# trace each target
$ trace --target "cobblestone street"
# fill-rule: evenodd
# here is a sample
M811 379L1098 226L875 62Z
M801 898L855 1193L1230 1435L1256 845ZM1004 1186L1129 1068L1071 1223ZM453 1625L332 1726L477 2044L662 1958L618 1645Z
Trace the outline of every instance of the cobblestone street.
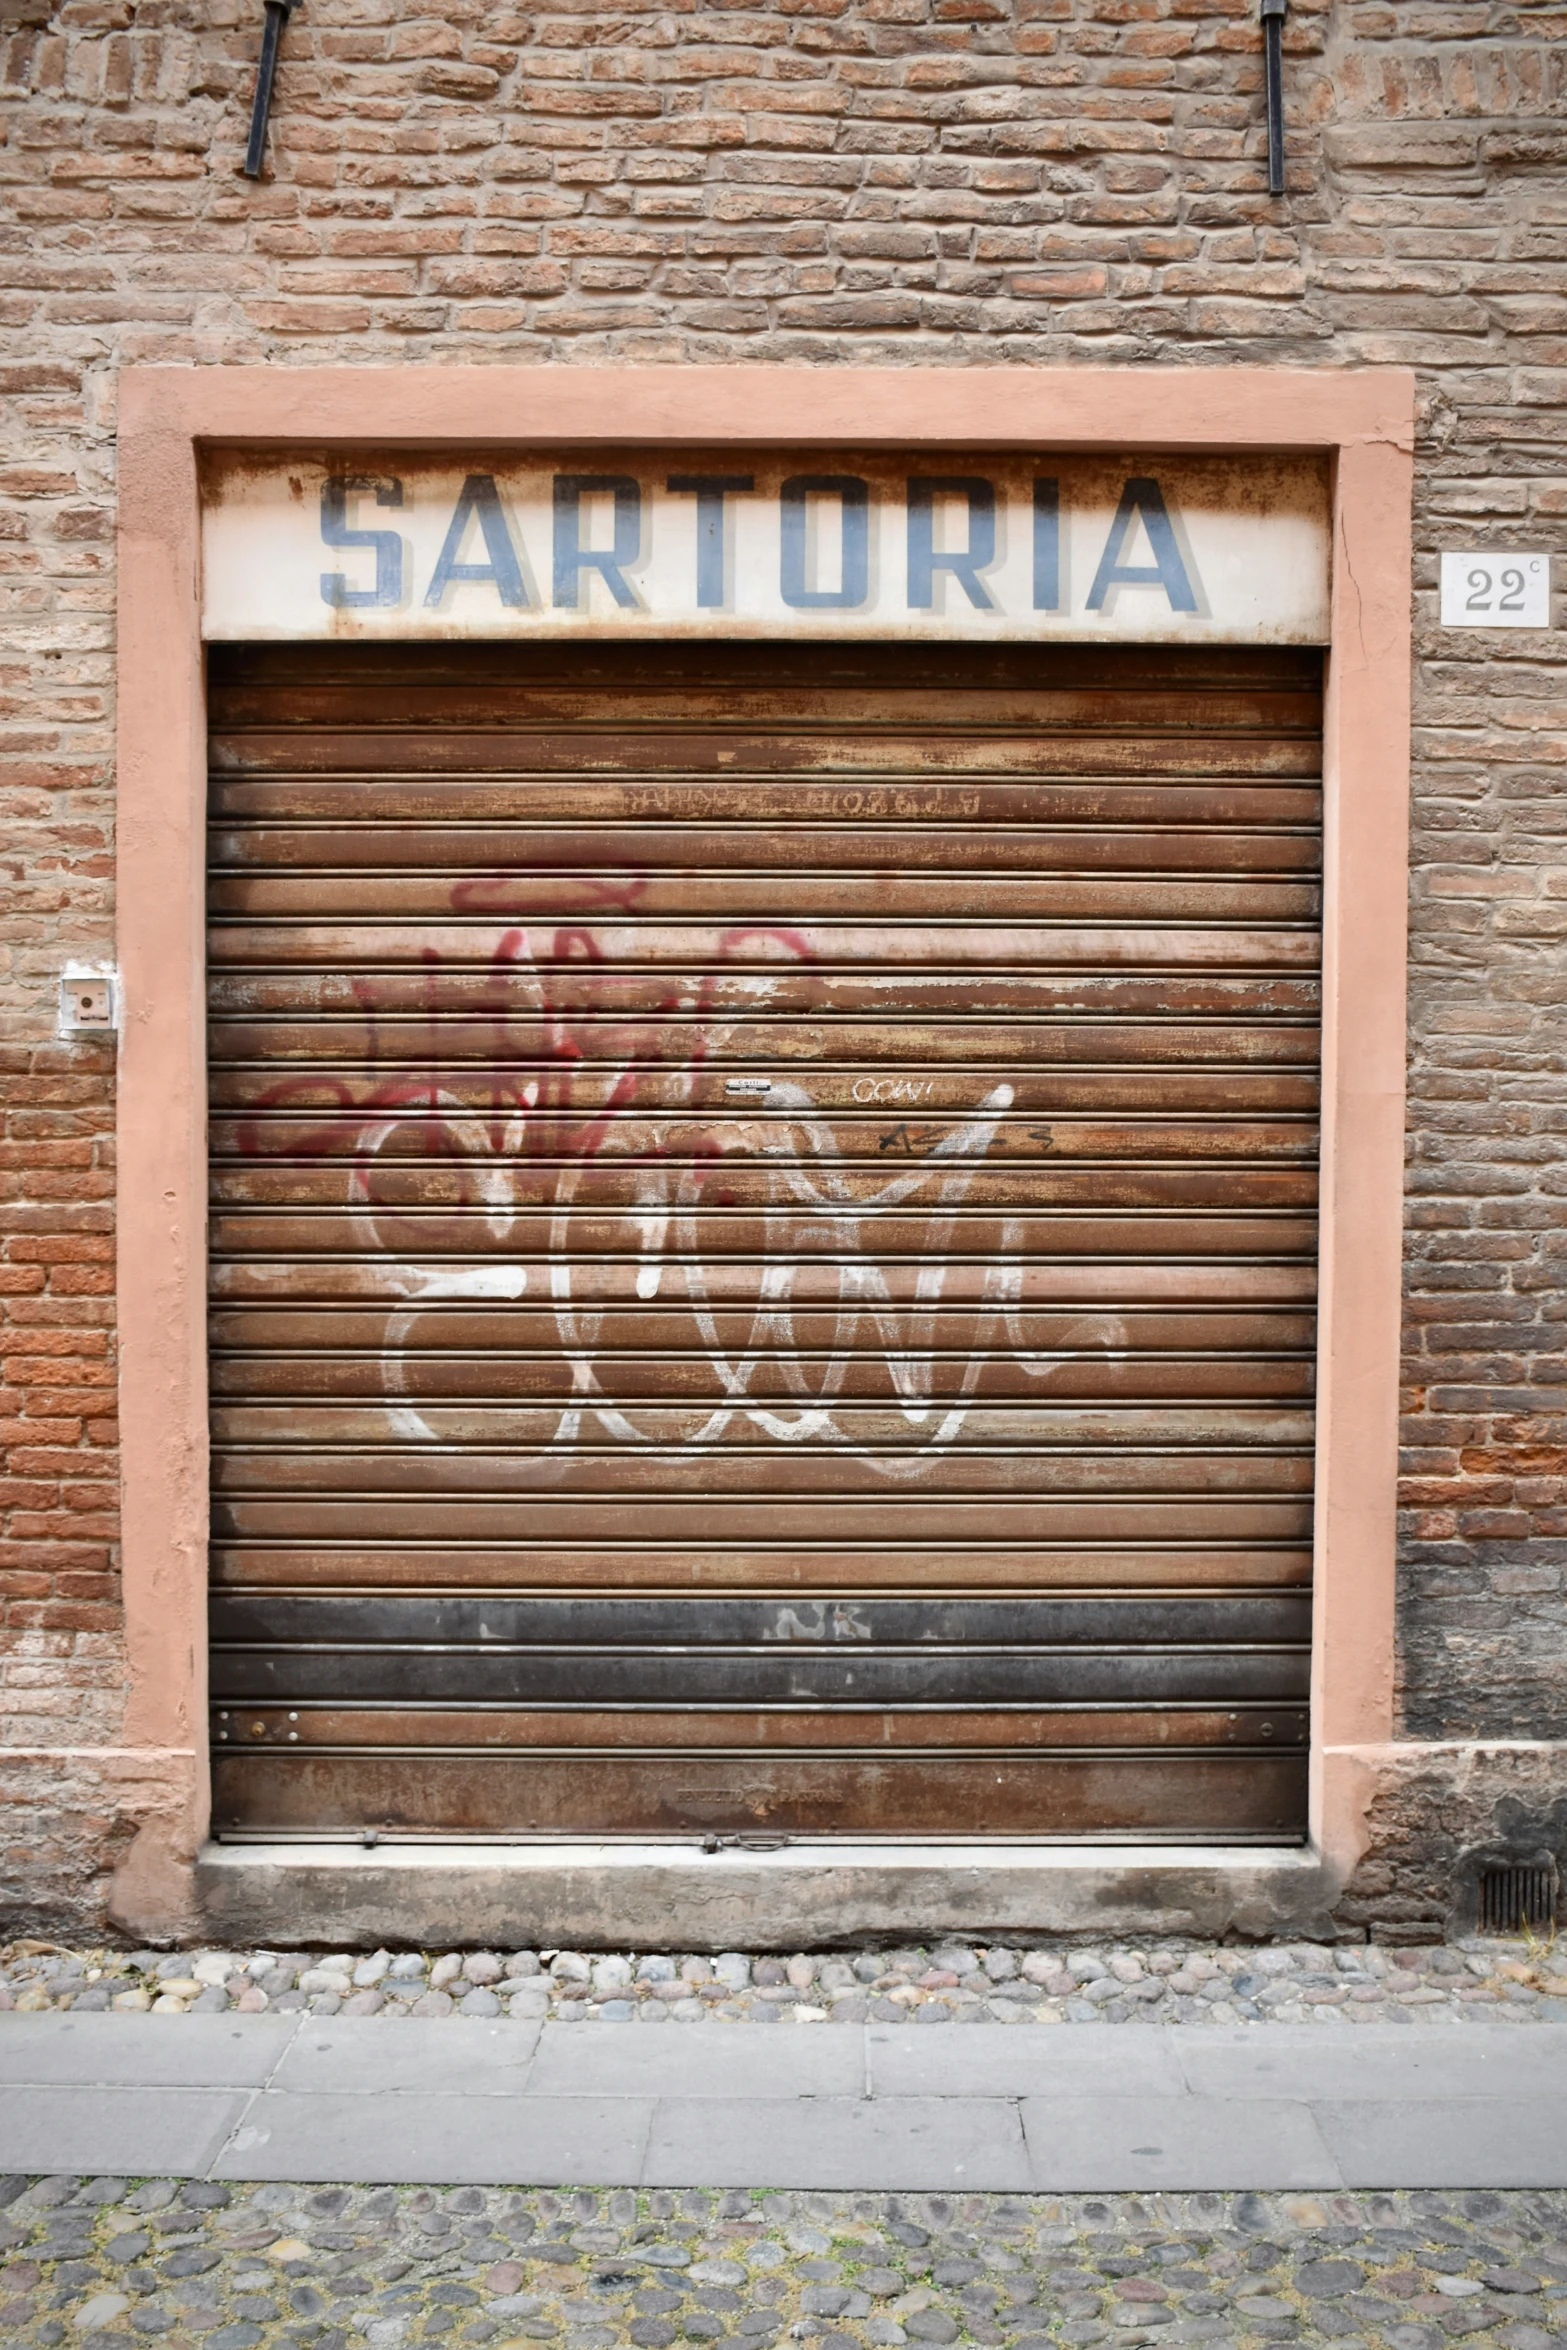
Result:
M1144 1945L995 1947L956 1945L787 1957L417 1951L315 1954L299 1951L114 1952L21 1943L0 1954L0 2009L220 2013L233 2011L436 2017L454 2014L616 2022L776 2021L1233 2024L1237 2022L1543 2020L1567 2018L1567 1959L1553 1945L1474 1938L1454 1946L1391 1948L1367 1944L1273 1944L1244 1949L1173 1941Z
M177 2350L383 2350L437 2339L517 2350L548 2341L566 2350L669 2350L682 2341L751 2350L785 2339L840 2350L967 2342L1029 2350L1072 2344L1340 2342L1349 2350L1439 2350L1448 2339L1532 2350L1567 2342L1567 2197L1559 2193L1260 2195L1035 2198L677 2192L548 2192L224 2185L10 2177L0 2187L0 2338L10 2350L72 2342L85 2350L125 2350L151 2340Z

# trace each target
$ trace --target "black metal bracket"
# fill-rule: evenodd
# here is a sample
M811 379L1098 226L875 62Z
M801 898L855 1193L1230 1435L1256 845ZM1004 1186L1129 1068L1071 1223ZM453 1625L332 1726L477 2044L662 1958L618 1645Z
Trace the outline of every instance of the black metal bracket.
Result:
M245 175L257 180L262 172L275 71L282 31L299 0L265 0L265 20L246 156L242 168Z
M1285 159L1282 62L1282 32L1289 0L1261 0L1268 151L1268 188L1271 195L1282 195L1285 190Z

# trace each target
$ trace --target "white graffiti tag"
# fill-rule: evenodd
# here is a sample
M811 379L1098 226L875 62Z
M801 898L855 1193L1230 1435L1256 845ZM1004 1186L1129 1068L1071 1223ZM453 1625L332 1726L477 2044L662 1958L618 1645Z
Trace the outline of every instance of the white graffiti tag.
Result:
M829 1113L797 1079L729 1081L726 1090L765 1096L765 1115L717 1110L705 1126L699 1096L735 1038L736 1023L707 1019L685 1067L656 1062L661 1125L682 1095L685 1150L648 1147L649 1120L638 1102L651 1062L634 1039L624 1060L597 1061L587 1111L564 1112L559 1087L525 1086L497 1119L432 1084L421 1109L436 1118L490 1261L414 1261L405 1250L412 1228L378 1204L376 1169L396 1156L406 1122L394 1114L361 1132L348 1187L358 1240L403 1302L387 1315L382 1358L389 1422L402 1439L444 1442L443 1416L413 1393L412 1353L420 1317L440 1305L536 1302L550 1316L563 1375L555 1405L528 1405L526 1449L563 1468L575 1447L630 1446L649 1459L694 1460L731 1441L840 1451L887 1480L919 1479L960 1439L988 1364L1005 1363L1040 1381L1074 1356L1029 1349L1022 1310L1024 1227L1013 1217L989 1227L995 1247L978 1274L966 1260L960 1300L947 1295L961 1253L959 1219L1015 1094L1011 1083L993 1083L967 1117L880 1181L845 1152ZM626 1269L607 1294L684 1319L691 1335L675 1349L710 1384L640 1405L617 1393L605 1346L605 1259ZM763 1177L750 1211L758 1230L738 1319L734 1259L723 1271L710 1257L714 1174L740 1157ZM875 1101L892 1106L917 1101L928 1080L875 1079ZM942 1344L942 1307L961 1302L962 1348ZM864 1411L867 1367L879 1364L882 1404ZM796 1315L810 1313L813 1344L797 1339ZM613 1168L619 1205L604 1197L604 1168ZM606 1252L606 1224L625 1238ZM754 1021L765 980L745 1009ZM707 1150L689 1147L694 1122Z

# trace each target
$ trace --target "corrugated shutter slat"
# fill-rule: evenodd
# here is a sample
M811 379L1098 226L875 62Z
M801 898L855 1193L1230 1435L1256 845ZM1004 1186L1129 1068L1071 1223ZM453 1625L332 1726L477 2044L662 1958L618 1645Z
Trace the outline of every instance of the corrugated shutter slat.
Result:
M1320 684L1316 655L1167 649L407 648L214 649L210 925L214 1773L219 1827L238 1832L1033 1834L1278 1839L1304 1830L1316 1217Z

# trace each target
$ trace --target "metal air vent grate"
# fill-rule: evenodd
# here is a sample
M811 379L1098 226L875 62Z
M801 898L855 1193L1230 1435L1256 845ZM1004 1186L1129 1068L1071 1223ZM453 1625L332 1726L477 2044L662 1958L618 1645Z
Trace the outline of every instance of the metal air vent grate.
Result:
M1547 1866L1519 1865L1483 1869L1479 1875L1477 1927L1482 1934L1515 1935L1527 1930L1552 1930L1555 1921L1556 1872Z

